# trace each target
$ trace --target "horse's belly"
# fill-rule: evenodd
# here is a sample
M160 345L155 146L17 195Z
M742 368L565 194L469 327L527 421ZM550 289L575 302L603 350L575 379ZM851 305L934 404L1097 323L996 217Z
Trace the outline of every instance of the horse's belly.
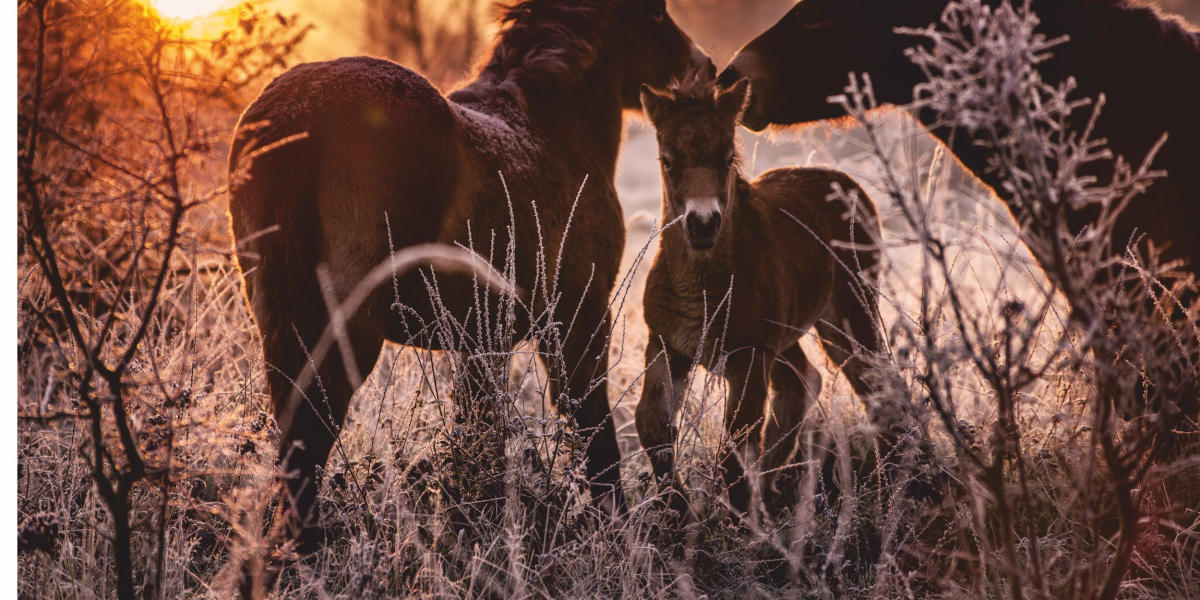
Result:
M511 298L503 298L470 275L458 272L434 272L427 268L397 278L395 286L386 283L380 291L386 301L377 302L373 305L379 307L387 306L385 337L392 342L429 349L467 350L479 347L509 348L513 340L526 336L530 330L530 322L524 311L517 309L511 325L498 332L496 325L505 321ZM443 348L443 341L451 338L455 348ZM486 313L481 328L480 309Z

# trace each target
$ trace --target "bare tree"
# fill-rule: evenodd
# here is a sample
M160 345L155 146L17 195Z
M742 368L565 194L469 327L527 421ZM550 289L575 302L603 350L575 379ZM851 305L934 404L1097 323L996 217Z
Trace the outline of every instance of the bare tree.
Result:
M444 88L463 78L477 59L480 49L478 41L482 36L479 14L480 6L479 0L454 0L450 2L432 2L428 0L375 0L367 3L364 27L367 38L364 46L367 52L384 56L419 71L440 87Z
M283 16L267 14L246 3L239 10L239 30L221 36L222 53L209 56L210 43L189 41L134 2L63 2L37 0L21 3L20 85L19 220L24 278L31 281L22 294L23 359L44 352L56 381L38 406L21 406L20 417L29 426L50 426L63 421L79 421L86 429L89 442L79 447L96 491L111 520L113 561L119 598L136 598L140 579L145 597L160 597L164 563L167 500L180 475L174 466L175 424L191 390L188 383L166 375L148 345L155 336L185 336L193 325L190 309L163 301L167 291L195 274L181 268L177 253L206 235L185 226L187 214L212 202L222 194L202 165L229 119L210 109L220 102L236 102L237 91L279 68L305 33ZM153 561L139 572L134 552L136 527L150 525L133 511L132 498L144 482L156 484L161 498ZM26 379L21 387L38 385Z

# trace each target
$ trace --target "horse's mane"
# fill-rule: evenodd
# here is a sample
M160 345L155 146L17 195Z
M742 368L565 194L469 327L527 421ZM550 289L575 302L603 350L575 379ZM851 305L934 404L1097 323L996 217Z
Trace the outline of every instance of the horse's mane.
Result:
M661 93L668 95L677 108L682 108L689 105L715 106L716 85L714 80L704 71L694 71L683 77L673 79Z
M489 60L483 66L479 77L520 97L524 91L546 82L576 83L595 61L599 53L600 36L611 18L613 0L523 0L504 10L501 20L502 28Z
M1171 44L1180 44L1183 48L1196 52L1200 52L1200 29L1178 16L1162 12L1158 6L1143 0L1085 0L1101 3L1112 9L1126 13L1133 20L1141 19L1145 22L1155 23L1158 27L1158 35L1160 39Z

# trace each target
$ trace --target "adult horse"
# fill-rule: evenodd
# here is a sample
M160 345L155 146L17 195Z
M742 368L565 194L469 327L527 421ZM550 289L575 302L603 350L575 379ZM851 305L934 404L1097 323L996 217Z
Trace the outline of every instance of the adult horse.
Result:
M515 283L529 291L539 270L539 249L549 263L542 272L559 273L560 312L547 317L574 325L560 348L571 379L552 383L551 396L581 402L573 414L578 427L593 434L586 455L593 496L623 502L616 465L619 453L605 387L591 382L607 368L608 306L624 244L624 224L613 181L625 109L638 109L640 84L661 85L695 67L716 71L708 59L670 19L663 0L525 0L505 10L503 31L475 80L445 97L421 75L388 60L360 57L297 66L275 80L243 114L229 160L234 189L229 208L247 295L262 337L270 392L280 430L280 462L290 477L282 508L294 535L305 529L320 481L317 475L335 444L358 379L348 372L370 373L386 340L437 348L437 341L410 335L437 316L419 270L400 277L397 286L375 292L345 319L342 338L351 347L353 359L316 364L316 377L299 378L310 363L308 355L329 323L322 287L341 300L393 251L425 243L480 244L481 253L508 246L510 225L515 233ZM470 316L476 296L471 276L437 273L440 305L462 322ZM581 232L560 248L568 223ZM328 265L328 281L318 280L319 264ZM529 327L528 317L516 325L517 332ZM503 269L504 252L493 260ZM589 183L575 200L586 175Z
M1200 267L1200 173L1196 159L1200 131L1200 32L1178 19L1164 16L1151 6L1129 0L1034 0L1031 4L1048 39L1069 35L1069 41L1052 49L1054 56L1040 66L1044 80L1053 85L1074 76L1078 83L1077 96L1095 98L1103 93L1107 99L1093 137L1107 139L1112 152L1137 164L1166 131L1171 137L1154 160L1154 168L1167 170L1169 176L1156 182L1120 215L1112 240L1123 246L1136 233L1148 235L1159 248L1166 246L1165 259L1182 259L1193 273ZM727 86L746 76L752 80L752 98L741 123L753 130L843 116L827 99L844 88L848 72L869 72L878 100L899 105L911 101L914 86L926 80L921 70L906 58L904 50L918 42L895 32L896 27L924 27L939 20L948 0L802 0L774 26L749 43L733 58L718 80ZM943 126L933 132L948 143L961 162L997 192L1003 176L988 164L991 152ZM1076 233L1096 220L1098 208L1069 212L1066 223ZM936 125L936 115L924 110L917 117L930 126ZM1079 130L1089 111L1077 111ZM1112 175L1096 172L1102 182Z

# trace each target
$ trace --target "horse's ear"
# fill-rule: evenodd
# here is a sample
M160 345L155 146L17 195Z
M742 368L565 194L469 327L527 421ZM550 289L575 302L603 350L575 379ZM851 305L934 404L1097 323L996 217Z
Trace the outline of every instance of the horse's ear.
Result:
M748 103L750 87L750 80L747 78L742 78L729 87L723 90L718 89L716 99L717 106L721 112L735 121L739 120Z
M672 97L656 90L646 84L642 84L640 90L640 97L643 108L650 121L654 124L663 115Z

